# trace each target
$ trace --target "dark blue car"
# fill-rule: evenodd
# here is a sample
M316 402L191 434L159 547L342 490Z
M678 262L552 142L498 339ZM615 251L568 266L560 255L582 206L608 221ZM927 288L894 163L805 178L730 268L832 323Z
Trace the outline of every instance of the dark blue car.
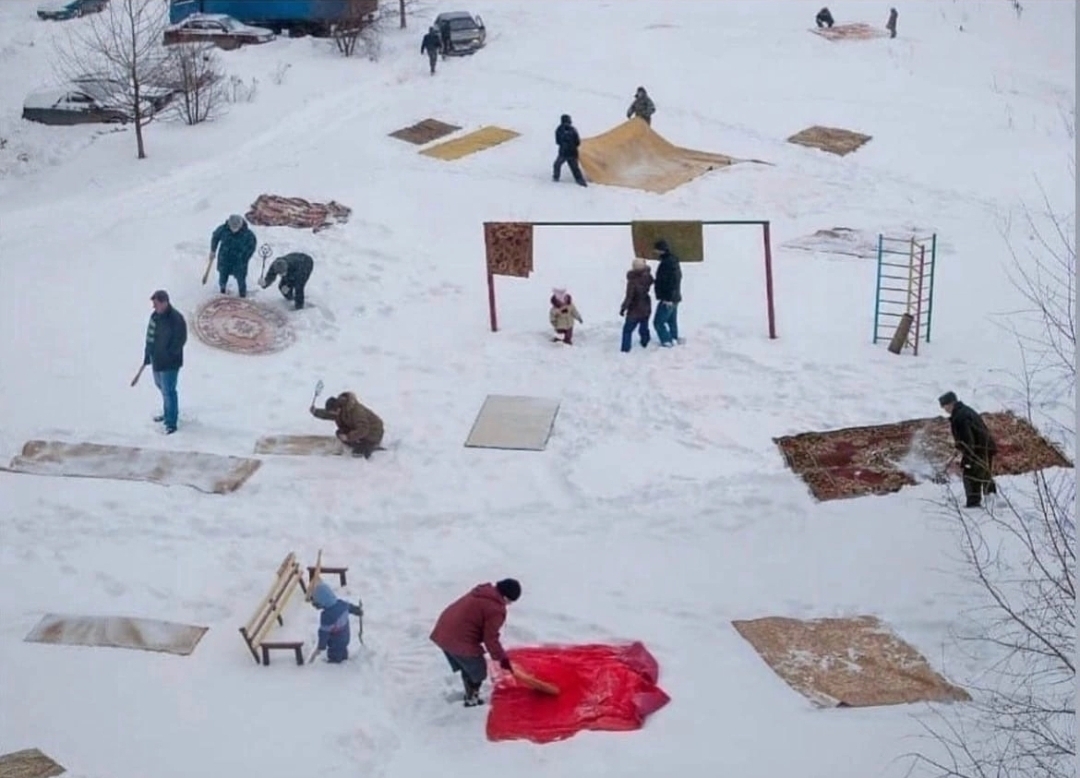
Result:
M96 13L104 11L108 4L109 0L50 0L38 6L37 13L38 17L43 20L66 20L79 17L88 13Z

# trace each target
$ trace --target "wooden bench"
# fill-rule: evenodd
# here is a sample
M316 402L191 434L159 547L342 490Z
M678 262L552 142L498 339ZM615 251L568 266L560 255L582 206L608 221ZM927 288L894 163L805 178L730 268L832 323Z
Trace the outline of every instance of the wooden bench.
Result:
M307 566L309 586L313 587L318 577L325 574L334 575L338 575L340 586L347 586L347 580L346 574L349 567L319 566Z
M282 563L277 572L270 590L261 602L251 620L239 630L256 662L263 665L270 665L270 652L277 650L293 650L298 665L304 665L303 640L285 641L267 641L266 637L276 620L280 626L284 623L282 614L292 594L298 586L307 593L301 569L294 553L290 552Z

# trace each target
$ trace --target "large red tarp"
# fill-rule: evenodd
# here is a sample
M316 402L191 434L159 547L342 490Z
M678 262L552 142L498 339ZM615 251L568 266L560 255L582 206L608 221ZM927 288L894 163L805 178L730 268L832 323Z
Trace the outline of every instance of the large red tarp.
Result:
M625 645L548 646L511 649L508 653L514 665L541 680L556 685L561 692L554 696L531 689L508 673L501 673L496 677L487 724L488 740L526 739L540 744L565 739L583 730L625 731L641 728L646 717L668 703L670 697L657 686L659 665L641 642Z

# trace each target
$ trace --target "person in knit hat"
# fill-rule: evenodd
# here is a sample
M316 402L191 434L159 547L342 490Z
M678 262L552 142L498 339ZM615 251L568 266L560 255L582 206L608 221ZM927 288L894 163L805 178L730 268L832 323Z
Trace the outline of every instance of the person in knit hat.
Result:
M571 296L565 289L557 288L553 290L550 302L549 320L558 337L553 337L553 342L563 342L568 345L572 345L574 322L583 323L583 319L574 304Z
M488 583L480 584L445 608L438 618L430 638L443 652L453 671L461 673L464 690L464 707L473 707L484 703L479 694L483 682L487 676L487 665L484 650L506 671L512 671L511 663L500 641L500 632L506 618L508 604L517 601L521 595L521 585L516 579L506 578L494 584Z
M993 459L997 452L997 444L979 413L959 400L955 392L949 391L939 397L939 405L949 415L950 427L955 446L961 457L962 478L967 508L981 507L982 495L996 493L996 485L992 477Z
M231 276L236 280L239 297L246 297L248 265L255 252L257 242L256 237L243 217L237 214L231 214L226 221L215 229L211 237L210 259L216 255L219 275L219 287L221 294L226 294L228 280Z
M325 650L327 654L327 661L331 663L339 663L348 659L348 646L351 638L349 616L354 614L360 620L358 631L362 639L362 630L363 608L360 601L355 605L337 597L329 585L320 579L312 589L311 604L321 612L317 647L312 660Z
M622 333L621 352L631 352L633 331L637 328L642 348L647 346L650 340L649 327L649 320L652 310L652 302L650 291L654 281L645 259L635 258L632 263L632 269L626 273L626 291L620 310L620 315L625 317Z

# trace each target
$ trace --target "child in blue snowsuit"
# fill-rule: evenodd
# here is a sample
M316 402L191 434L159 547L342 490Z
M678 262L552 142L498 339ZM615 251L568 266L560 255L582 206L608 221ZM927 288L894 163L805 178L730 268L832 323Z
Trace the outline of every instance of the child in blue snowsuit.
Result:
M348 647L350 640L350 632L349 615L356 615L361 619L359 631L362 637L362 623L363 611L361 601L354 605L337 597L328 584L320 580L314 588L312 595L312 605L322 611L318 633L317 652L326 650L329 663L340 663L348 658Z

